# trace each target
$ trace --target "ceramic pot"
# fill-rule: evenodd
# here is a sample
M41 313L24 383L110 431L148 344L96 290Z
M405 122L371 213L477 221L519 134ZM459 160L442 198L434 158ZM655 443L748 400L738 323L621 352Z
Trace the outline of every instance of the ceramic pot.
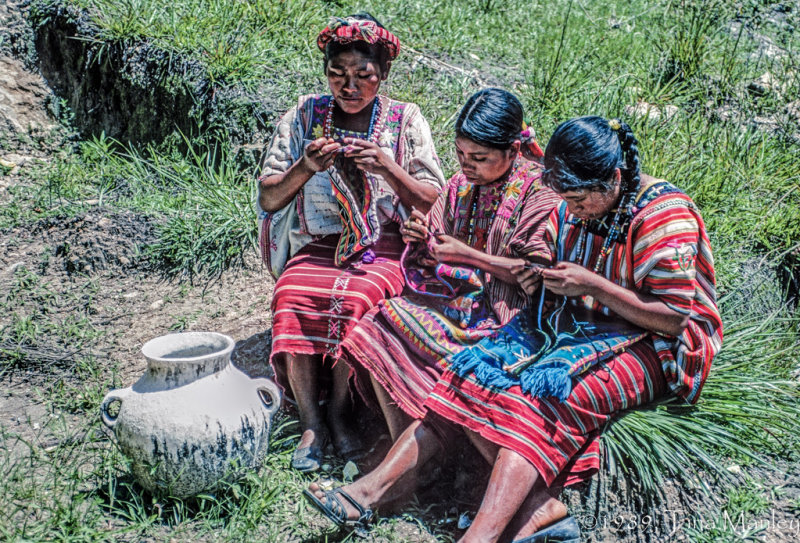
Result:
M280 404L280 392L269 378L252 379L231 364L234 341L226 335L206 332L189 332L163 336L147 342L141 350L147 361L147 371L133 386L108 392L100 407L102 422L114 432L121 451L131 460L133 476L146 489L164 491L175 497L185 497L212 490L224 479L233 479L245 469L256 469L267 450L271 419ZM109 410L114 403L120 404L116 416Z

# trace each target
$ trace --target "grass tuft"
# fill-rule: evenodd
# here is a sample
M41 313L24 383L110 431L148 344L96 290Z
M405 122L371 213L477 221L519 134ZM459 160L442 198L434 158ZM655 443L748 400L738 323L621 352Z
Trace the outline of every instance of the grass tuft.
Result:
M135 152L128 156L144 172L153 176L154 186L163 190L169 188L176 198L175 210L159 228L159 240L146 250L150 258L170 274L192 278L199 274L218 276L233 265L243 265L246 252L256 250L257 231L253 208L249 177L234 164L229 149L216 145L201 152L191 147L187 158L174 162L165 162L152 152L148 159Z
M765 316L746 315L726 324L723 348L715 360L698 405L685 405L672 398L647 407L626 412L611 424L603 439L612 478L626 478L638 484L655 500L664 498L662 491L666 478L673 478L698 491L713 503L720 489L732 489L741 481L735 470L728 469L737 462L770 466L774 459L798 448L800 431L800 383L790 375L796 364L794 356L800 346L797 334L800 315L784 309ZM720 301L722 307L746 303L736 291Z
M227 269L243 265L246 254L257 247L257 230L249 174L239 167L228 145L223 142L186 141L183 150L164 151L152 146L142 151L132 147L124 151L119 143L108 144L108 139L97 138L84 146L84 160L90 164L104 164L118 176L122 176L117 198L122 199L132 208L149 213L165 213L157 228L158 241L144 248L144 253L152 265L168 275L192 279L198 276L217 277Z

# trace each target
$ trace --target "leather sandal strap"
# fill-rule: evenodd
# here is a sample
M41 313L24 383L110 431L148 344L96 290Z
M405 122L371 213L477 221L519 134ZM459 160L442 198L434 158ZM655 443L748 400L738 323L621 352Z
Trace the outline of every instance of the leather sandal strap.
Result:
M323 492L326 499L326 504L330 510L331 514L338 519L343 524L347 522L347 513L345 507L339 499L337 495L338 494L337 489L329 490Z
M341 488L339 487L330 492L337 493L349 501L358 512L360 517L355 521L348 521L350 522L354 522L361 525L366 525L370 523L374 515L374 511L370 508L366 508ZM336 501L341 508L342 505L337 498ZM344 518L346 518L346 514L345 512Z

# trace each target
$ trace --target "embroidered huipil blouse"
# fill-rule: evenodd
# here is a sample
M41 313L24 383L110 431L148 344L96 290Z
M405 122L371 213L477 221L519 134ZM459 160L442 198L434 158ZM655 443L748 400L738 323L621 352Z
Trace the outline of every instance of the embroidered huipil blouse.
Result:
M430 128L416 104L399 102L379 94L381 118L375 124L381 127L376 140L383 152L390 156L415 179L440 187L444 185L444 179L434 147ZM323 124L331 96L308 95L300 98L297 106L283 115L262 158L259 179L287 171L291 165L302 158L305 146L323 134ZM313 239L342 232L343 228L339 205L333 192L331 176L327 170L315 174L302 188L290 205L296 205L300 221L289 231L290 257ZM380 175L374 175L374 190L380 224L403 221L409 214L391 187ZM333 132L335 137L352 134L343 134L334 127ZM256 203L261 220L266 214ZM274 244L278 240L264 240Z

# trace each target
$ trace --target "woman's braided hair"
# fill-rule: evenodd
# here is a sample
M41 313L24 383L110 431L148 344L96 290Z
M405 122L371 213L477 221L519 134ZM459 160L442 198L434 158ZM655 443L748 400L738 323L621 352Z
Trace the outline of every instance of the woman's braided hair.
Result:
M544 158L545 171L544 182L558 192L581 190L606 191L611 190L614 171L618 167L621 171L623 192L634 192L638 190L640 179L640 166L638 143L629 125L617 119L608 120L598 116L586 116L569 120L559 125L547 145Z
M620 129L616 130L625 162L625 168L621 169L622 176L624 181L623 190L627 191L638 190L640 182L640 163L638 147L638 141L634 135L632 130L628 124L615 119L609 122L612 124L616 120L619 124Z

